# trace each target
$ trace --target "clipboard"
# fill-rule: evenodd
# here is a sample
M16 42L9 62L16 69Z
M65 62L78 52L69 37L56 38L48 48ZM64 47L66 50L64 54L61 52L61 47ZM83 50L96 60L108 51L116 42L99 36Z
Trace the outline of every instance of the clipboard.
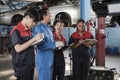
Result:
M81 41L80 39L79 44L86 42L90 43L90 45L92 45L96 43L98 41L95 39L86 39Z
M55 45L56 43L56 47L55 50L60 50L64 51L65 50L69 47L71 46L63 45L65 44L61 41L56 41Z
M42 32L42 38L39 40L35 42L30 46L32 46L41 42L44 38L44 34Z

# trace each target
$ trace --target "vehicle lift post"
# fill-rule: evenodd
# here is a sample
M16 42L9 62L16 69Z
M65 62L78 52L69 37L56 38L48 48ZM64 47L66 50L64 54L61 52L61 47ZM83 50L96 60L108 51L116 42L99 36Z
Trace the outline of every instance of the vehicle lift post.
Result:
M105 18L103 17L99 18L98 19L98 30L96 32L96 37L98 41L97 40L96 49L96 66L105 66L105 36L106 38L105 33Z

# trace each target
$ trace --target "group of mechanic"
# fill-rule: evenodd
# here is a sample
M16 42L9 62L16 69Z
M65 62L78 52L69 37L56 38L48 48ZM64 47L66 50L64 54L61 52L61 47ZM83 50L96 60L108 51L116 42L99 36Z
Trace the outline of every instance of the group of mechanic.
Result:
M64 80L65 68L65 61L63 52L65 50L61 48L61 44L62 46L66 46L66 40L62 32L64 28L64 24L62 21L58 20L54 21L53 26L54 27L51 27L48 25L51 20L51 16L49 10L47 9L40 9L39 11L32 8L29 8L24 14L24 15L21 20L21 17L19 21L15 26L14 24L14 26L10 33L11 39L11 50L13 66L17 80L33 80L34 78L34 69L36 65L36 67L38 74L38 80ZM76 26L76 30L70 37L68 44L71 48L72 50L73 72L73 80L88 80L88 73L90 65L90 54L89 54L91 46L88 42L80 43L80 41L87 39L93 38L92 34L88 31L85 31L85 22L83 19L79 19L77 22ZM34 43L38 41L40 41L38 43L34 44ZM71 46L70 46L71 44L75 44ZM32 28L32 33L31 31Z

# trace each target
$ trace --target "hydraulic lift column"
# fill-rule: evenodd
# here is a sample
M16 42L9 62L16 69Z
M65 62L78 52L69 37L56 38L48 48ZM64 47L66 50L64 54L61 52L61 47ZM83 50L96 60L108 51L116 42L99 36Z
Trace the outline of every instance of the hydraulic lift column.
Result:
M105 33L105 18L103 17L99 18L98 19L98 30L96 32L96 37L98 41L96 45L96 66L105 66L105 36L106 38Z

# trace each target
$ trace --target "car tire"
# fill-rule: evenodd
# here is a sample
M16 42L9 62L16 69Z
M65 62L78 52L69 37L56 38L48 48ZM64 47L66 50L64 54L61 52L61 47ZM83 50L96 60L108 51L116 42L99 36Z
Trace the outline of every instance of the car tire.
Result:
M55 17L55 20L59 20L63 21L65 27L70 27L71 25L71 18L69 14L64 12L60 12L62 13L58 13Z

